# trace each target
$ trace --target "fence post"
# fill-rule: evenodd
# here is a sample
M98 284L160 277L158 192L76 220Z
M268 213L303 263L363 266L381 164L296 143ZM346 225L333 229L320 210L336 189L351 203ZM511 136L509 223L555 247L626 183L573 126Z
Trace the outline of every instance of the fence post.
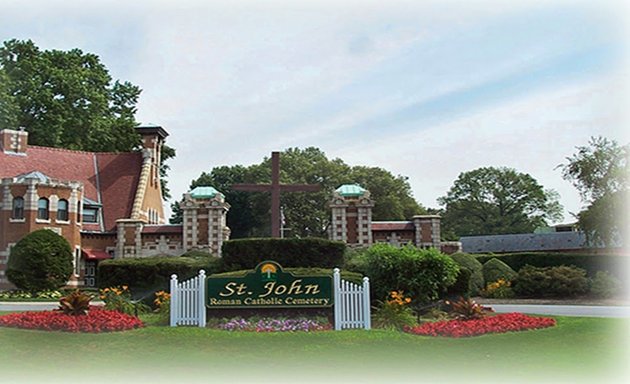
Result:
M197 291L198 295L198 327L206 327L206 318L205 295L205 291L206 281L205 270L199 270Z
M170 288L170 327L177 327L177 322L178 312L179 306L177 301L178 299L178 295L177 293L178 287L177 274L171 275Z
M334 326L335 330L341 330L341 310L342 312L341 305L342 303L340 291L340 271L338 268L334 268L333 273L333 278L334 306Z
M368 277L363 277L363 293L362 297L363 301L363 307L364 311L363 315L364 319L364 329L369 330L371 329L371 318L370 295L370 285Z

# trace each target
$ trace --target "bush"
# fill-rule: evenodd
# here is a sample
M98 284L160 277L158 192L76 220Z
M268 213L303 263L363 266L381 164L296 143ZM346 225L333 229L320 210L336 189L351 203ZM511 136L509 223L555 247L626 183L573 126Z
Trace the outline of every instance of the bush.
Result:
M515 294L511 286L511 281L500 278L496 282L490 283L485 288L481 293L482 297L503 299L509 298L513 298Z
M212 257L199 258L179 257L153 257L149 258L137 258L106 260L98 264L98 284L100 288L120 286L128 286L135 296L147 296L158 290L169 290L171 274L176 274L181 282L197 275L201 269L205 270L207 275L221 271L222 266L220 258Z
M411 327L417 324L416 316L408 305L411 301L411 299L403 295L403 292L392 291L388 299L380 304L376 309L372 317L372 323L374 327L401 331L407 327Z
M452 285L447 288L446 297L470 297L470 283L471 273L469 269L460 267L456 277L456 281Z
M589 285L585 270L570 266L563 266L540 268L527 265L520 269L517 276L514 281L514 291L518 296L533 297L569 297L588 293Z
M526 253L518 253L499 255L475 255L476 259L482 263L485 263L493 258L497 258L510 266L513 270L518 271L526 265L538 267L571 266L571 265L586 270L588 276L592 277L599 271L611 271L615 276L623 281L630 277L630 258L626 255L588 254L551 253L539 252L528 252Z
M412 298L415 305L423 305L437 299L441 294L445 293L447 288L455 282L458 269L457 264L449 257L434 249L420 249L413 246L397 247L387 244L375 244L362 254L356 264L358 269L370 278L371 295L374 300L385 298L393 291L403 291Z
M328 275L332 276L333 272L333 269L317 268L283 268L283 272L291 273L296 276L321 276ZM363 276L361 273L341 270L340 275L341 278L349 282L359 285L363 285ZM240 270L238 271L234 271L212 274L212 277L222 277L241 276L253 270Z
M263 239L243 239L231 240L224 243L222 249L222 256L226 270L234 270L253 269L261 262L267 260L275 261L284 267L320 267L325 268L342 267L344 259L345 243L316 238L297 238L285 239L265 238Z
M517 273L509 266L497 258L493 258L484 263L482 269L484 280L486 284L496 282L502 279L506 281L512 281L516 277Z
M592 280L591 285L591 292L594 296L602 298L609 298L613 296L619 292L621 284L619 280L612 276L606 271L598 271L595 276Z
M73 253L69 244L64 238L49 230L44 229L35 231L23 237L11 250L7 268L7 277L17 288L31 292L35 292L47 290L55 290L67 284L73 269Z
M449 256L461 267L469 270L471 275L469 285L469 291L470 295L477 295L484 287L483 265L473 256L469 254L463 253L457 253Z

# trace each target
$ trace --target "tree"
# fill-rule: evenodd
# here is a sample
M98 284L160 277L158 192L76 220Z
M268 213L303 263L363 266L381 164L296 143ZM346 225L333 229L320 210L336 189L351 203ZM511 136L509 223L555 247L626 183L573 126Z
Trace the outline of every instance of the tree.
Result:
M281 199L287 230L286 237L326 237L331 214L328 205L334 190L343 184L358 183L370 191L375 202L373 216L374 220L393 220L408 219L415 214L421 214L425 211L411 196L411 190L406 177L393 175L386 170L376 167L350 167L339 159L329 160L321 150L313 147L303 149L293 148L285 150L281 155L280 179L282 183L319 184L322 188L317 192L301 192L283 193ZM270 230L270 197L267 193L234 191L231 185L239 183L269 183L271 178L271 159L266 157L261 163L245 167L240 165L215 167L208 173L204 173L191 183L191 188L202 185L210 185L223 193L231 206L226 220L234 238L269 236ZM172 223L181 222L178 205L174 205Z
M54 50L40 50L31 40L23 41L13 39L5 42L0 49L0 128L25 129L29 134L29 144L97 152L125 152L140 148L140 137L134 128L139 124L135 121L136 105L141 92L140 88L128 82L113 81L107 69L97 55L74 49L68 51ZM165 172L168 168L164 162L175 154L171 147L165 147L161 171ZM163 187L164 196L168 198L168 188Z
M621 147L616 141L600 137L591 137L587 146L576 147L577 152L567 159L567 163L559 166L562 170L563 178L573 183L580 193L582 200L588 205L577 215L578 225L585 233L589 244L602 244L608 246L614 245L623 246L627 244L626 237L628 233L627 207L629 186L629 175L628 164L630 156L630 144Z
M550 190L545 190L528 174L518 173L515 169L505 168L487 167L461 173L445 197L439 197L438 202L445 207L442 222L446 232L450 231L457 236L486 235L516 233L530 233L539 226L547 225L548 221L556 221L562 218L557 192Z
M70 245L64 238L49 230L43 229L32 232L21 239L11 250L7 268L7 278L17 287L26 291L35 292L58 289L66 284L72 272L72 251Z

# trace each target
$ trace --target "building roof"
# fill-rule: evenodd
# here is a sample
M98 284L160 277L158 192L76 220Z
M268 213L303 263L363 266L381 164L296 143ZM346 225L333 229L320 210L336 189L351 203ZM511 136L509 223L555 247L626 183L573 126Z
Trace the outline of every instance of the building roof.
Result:
M377 221L373 221L371 225L372 227L372 231L415 231L415 224L411 221L383 221L381 222Z
M345 184L337 188L336 191L338 193L342 196L347 197L355 197L365 195L363 194L367 191L359 185L357 184Z
M191 198L200 199L212 198L216 196L217 194L222 195L221 193L214 188L210 186L199 186L190 191Z
M103 205L103 229L108 232L115 228L117 219L130 217L142 167L142 152L112 153L98 153L37 146L28 146L26 150L26 156L0 152L0 178L11 178L31 173L44 175L49 178L64 181L73 181L82 182L84 189L84 197ZM100 225L84 225L83 230L101 230Z
M581 232L556 232L552 233L516 234L460 237L463 252L472 253L493 253L516 252L539 251L560 251L581 249L585 247L586 240L585 235Z

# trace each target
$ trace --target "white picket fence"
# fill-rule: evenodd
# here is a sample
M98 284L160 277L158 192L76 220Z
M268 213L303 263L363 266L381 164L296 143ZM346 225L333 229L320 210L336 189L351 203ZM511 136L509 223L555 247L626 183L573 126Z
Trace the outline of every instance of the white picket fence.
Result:
M371 329L370 308L369 279L364 276L362 286L341 279L339 268L334 268L333 273L333 285L335 330L358 328ZM179 325L194 325L205 328L206 322L205 291L206 287L205 280L205 270L200 270L199 275L187 281L179 282L175 274L171 275L170 290L171 294L170 311L170 326L175 327Z
M173 327L179 325L196 325L200 327L205 327L206 323L205 290L205 282L206 276L204 270L200 270L199 275L191 279L179 283L175 274L171 275L170 290L171 297L170 300L170 325Z

